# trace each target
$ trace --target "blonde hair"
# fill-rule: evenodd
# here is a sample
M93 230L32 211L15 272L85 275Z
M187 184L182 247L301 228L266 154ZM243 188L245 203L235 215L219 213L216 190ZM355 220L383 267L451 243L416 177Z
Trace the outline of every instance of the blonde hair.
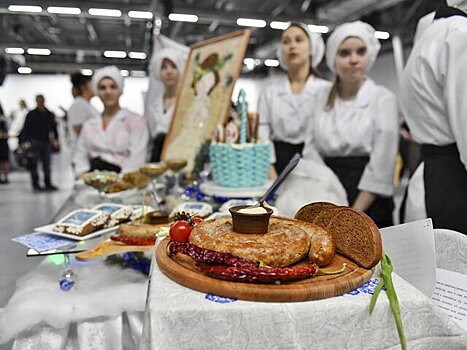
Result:
M330 91L327 99L326 106L327 109L332 109L334 106L335 101L338 91L338 89L339 79L337 75L336 76L334 80Z

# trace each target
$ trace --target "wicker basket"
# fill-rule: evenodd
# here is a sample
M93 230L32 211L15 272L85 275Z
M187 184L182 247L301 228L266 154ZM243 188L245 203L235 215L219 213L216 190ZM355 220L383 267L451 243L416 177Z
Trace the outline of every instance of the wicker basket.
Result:
M213 142L210 147L210 159L213 177L214 181L219 185L224 187L239 188L257 187L263 185L266 181L268 177L270 165L271 146L270 143L263 143L229 144Z

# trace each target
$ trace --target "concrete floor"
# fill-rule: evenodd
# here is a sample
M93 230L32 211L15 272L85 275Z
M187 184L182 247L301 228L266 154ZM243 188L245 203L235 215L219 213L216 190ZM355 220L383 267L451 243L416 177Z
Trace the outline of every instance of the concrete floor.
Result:
M15 237L32 232L33 228L42 225L49 223L52 218L62 205L71 192L73 180L70 164L70 152L66 150L61 153L53 156L52 165L52 181L61 190L54 192L34 193L31 188L29 172L17 169L10 172L10 183L0 185L0 308L4 307L14 292L17 279L23 276L44 259L39 257L26 257L27 247L10 240ZM0 345L0 350L11 349L11 344Z

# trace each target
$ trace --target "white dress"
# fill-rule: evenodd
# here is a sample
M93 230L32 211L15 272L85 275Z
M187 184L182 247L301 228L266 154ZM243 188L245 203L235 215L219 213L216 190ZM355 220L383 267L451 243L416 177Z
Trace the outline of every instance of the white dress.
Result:
M90 167L89 160L96 157L100 157L103 160L121 167L121 172L125 173L137 170L146 161L147 147L149 138L149 134L146 121L139 115L122 108L110 121L104 131L101 117L92 118L85 122L81 131L77 144L76 152L73 157L76 173L79 174L88 171Z

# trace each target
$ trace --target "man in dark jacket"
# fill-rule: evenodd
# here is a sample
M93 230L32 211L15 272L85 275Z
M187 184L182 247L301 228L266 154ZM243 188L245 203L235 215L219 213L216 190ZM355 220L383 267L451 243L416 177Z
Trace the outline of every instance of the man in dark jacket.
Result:
M54 191L58 189L51 182L51 145L58 147L58 136L57 127L54 114L49 111L45 106L45 100L43 95L36 95L37 108L33 109L27 114L21 136L22 142L30 142L34 153L34 160L29 168L31 175L33 190L38 191L44 190L49 191ZM39 185L38 160L42 163L44 175L44 181L45 187L43 188Z

